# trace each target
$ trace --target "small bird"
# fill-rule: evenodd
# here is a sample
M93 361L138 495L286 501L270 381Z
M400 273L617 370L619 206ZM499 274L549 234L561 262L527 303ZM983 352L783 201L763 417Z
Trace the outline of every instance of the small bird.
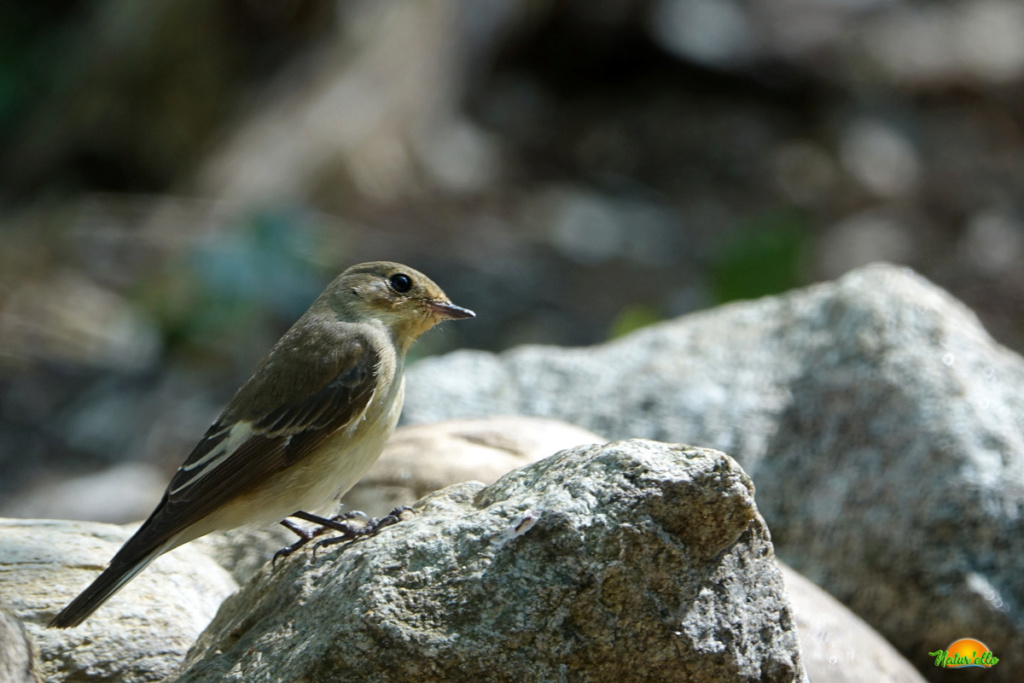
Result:
M443 291L422 273L398 263L381 261L355 265L338 276L265 356L175 474L155 510L112 559L107 569L48 624L52 628L76 627L159 555L213 531L280 522L301 535L301 529L287 521L288 516L330 524L318 514L329 514L338 499L358 481L380 455L399 418L403 402L405 354L419 336L443 320L476 317L472 311L453 304Z

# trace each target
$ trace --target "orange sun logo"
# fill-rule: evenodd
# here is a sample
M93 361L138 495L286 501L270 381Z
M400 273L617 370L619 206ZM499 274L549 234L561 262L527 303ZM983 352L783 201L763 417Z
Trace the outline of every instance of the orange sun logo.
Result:
M947 668L963 668L970 667L989 668L1000 661L983 642L970 638L962 638L951 643L947 649L929 653L929 656L935 657L936 666Z

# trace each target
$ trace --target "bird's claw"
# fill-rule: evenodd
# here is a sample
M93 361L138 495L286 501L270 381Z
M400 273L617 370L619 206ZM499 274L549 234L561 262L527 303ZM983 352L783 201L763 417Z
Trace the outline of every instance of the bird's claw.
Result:
M354 527L348 524L348 520L359 518L368 519L367 515L360 511L348 511L328 519L304 512L299 511L291 516L320 525L314 529L308 530L287 519L281 521L281 524L297 535L298 539L293 543L276 552L272 559L272 566L276 566L277 560L290 555L304 546L317 537L331 531L339 531L344 534L348 534L361 527Z
M286 519L280 523L300 537L295 542L276 552L272 559L272 566L276 565L277 560L290 555L317 537L329 532L337 532L341 535L321 540L313 546L314 558L319 548L374 535L382 529L400 521L403 513L413 511L409 506L398 506L382 518L370 518L362 511L348 511L327 519L303 512L298 512L292 516L319 524L317 528L308 530ZM363 523L358 526L351 525L347 521L361 517Z
M382 518L370 518L361 527L350 527L338 536L324 539L316 543L313 548L314 558L316 555L316 551L323 547L327 547L349 541L353 541L360 538L366 538L374 535L384 528L400 522L402 514L412 512L412 508L405 506L400 506L395 508Z

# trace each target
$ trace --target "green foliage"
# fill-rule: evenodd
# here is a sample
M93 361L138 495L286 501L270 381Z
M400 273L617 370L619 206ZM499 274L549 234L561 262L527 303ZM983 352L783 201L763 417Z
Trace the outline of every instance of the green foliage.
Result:
M802 266L809 239L805 220L798 212L788 209L776 209L759 214L749 219L728 237L713 259L710 268L710 283L716 302L755 298L782 292L803 285Z
M657 309L653 306L645 304L636 304L623 309L614 320L610 328L609 338L613 339L625 336L643 327L660 321L662 317Z

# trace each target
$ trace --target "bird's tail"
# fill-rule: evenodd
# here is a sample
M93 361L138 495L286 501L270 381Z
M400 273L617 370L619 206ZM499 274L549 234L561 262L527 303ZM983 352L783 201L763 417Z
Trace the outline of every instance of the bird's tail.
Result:
M77 597L60 612L54 618L48 625L49 628L70 628L80 624L119 590L168 548L165 546L157 547L147 554L139 557L133 553L128 557L124 557L129 542L114 558L106 569Z

